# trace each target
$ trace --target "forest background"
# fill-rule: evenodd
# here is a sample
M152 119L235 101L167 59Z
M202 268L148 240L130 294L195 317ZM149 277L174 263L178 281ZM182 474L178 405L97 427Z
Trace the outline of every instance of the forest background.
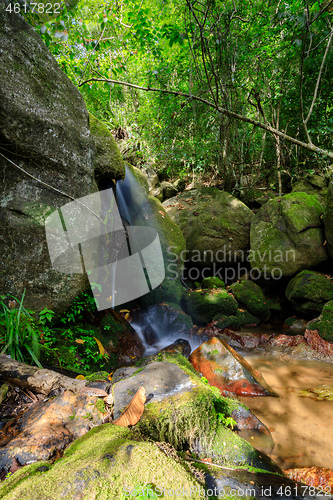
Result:
M141 164L163 171L170 177L197 177L223 180L225 190L243 189L243 180L251 174L251 186L258 185L264 181L281 193L283 173L294 181L308 173L328 174L333 157L332 46L333 1L292 0L288 1L245 0L128 0L124 1L72 0L72 4L61 3L60 14L55 18L48 17L39 5L30 3L25 16L40 34L64 71L82 93L88 109L114 132L126 137Z

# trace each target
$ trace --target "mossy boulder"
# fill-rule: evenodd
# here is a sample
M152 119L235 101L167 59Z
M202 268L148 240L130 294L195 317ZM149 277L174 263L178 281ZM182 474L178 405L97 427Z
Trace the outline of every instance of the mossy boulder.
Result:
M208 277L203 279L201 285L203 289L212 289L217 288L221 289L226 288L226 286L224 282L219 278L216 276L212 276L214 277Z
M267 321L270 316L270 311L269 306L265 297L260 287L255 283L249 280L244 280L230 286L230 290L240 305L249 311L252 315L256 316L262 320Z
M244 253L249 247L249 237L250 223L253 213L246 205L226 192L222 192L216 188L211 187L186 191L165 202L164 206L172 219L178 224L184 235L188 252L187 257L190 261L207 265L217 264L221 265L244 259Z
M289 194L277 199L272 199L255 214L251 226L251 249L249 255L251 266L268 275L278 278L291 275L299 271L319 264L329 257L324 242L324 235L321 222L321 217L323 213L323 208L316 197L302 192L297 192Z
M25 174L4 158L0 157L1 184L0 191L1 204L0 213L1 226L0 235L0 294L10 293L20 299L26 288L25 306L39 312L46 307L57 312L63 311L79 293L85 289L88 283L84 274L58 272L52 268L46 240L44 223L47 216L74 198L79 198L97 191L94 175L94 144L89 130L88 115L82 96L63 71L42 40L38 33L17 14L6 12L6 2L0 2L0 44L1 62L0 69L1 87L0 110L0 143L7 145L6 156L36 178L52 187L47 187Z
M321 273L305 270L298 274L289 282L285 292L287 299L292 303L296 310L309 316L313 316L321 312L325 303L333 299L333 279Z
M325 235L327 242L328 252L333 259L333 174L331 176L328 188L327 199L326 207L324 217L325 231Z
M238 308L238 305L234 297L222 289L206 290L199 290L193 291L187 291L183 293L182 302L185 312L191 316L195 324L206 324L213 320L216 315L220 313L228 316L235 314Z
M97 184L101 188L109 187L111 183L112 179L117 180L122 179L125 174L125 165L117 145L107 125L100 121L93 115L89 112L89 123L91 134L95 144L96 151L94 161L95 176Z
M325 340L329 342L333 342L333 299L324 305L322 309L321 315L316 319L307 324L307 328L310 330L317 330L319 335Z
M163 181L161 184L161 186L163 194L163 200L165 200L173 197L177 195L178 190L177 189L172 183L167 181Z
M327 182L325 178L319 175L314 174L308 176L305 178L298 181L293 184L292 188L292 192L304 192L308 194L316 197L323 207L325 207L328 189L327 188Z
M146 207L146 213L139 213L132 223L133 225L153 227L158 233L162 249L164 264L165 278L162 283L148 294L144 295L141 299L146 306L166 301L179 303L180 301L183 288L179 280L183 269L183 265L185 246L185 239L178 225L169 217L160 201L148 195Z
M51 464L47 462L38 462L20 469L0 485L0 495L3 500L14 500L18 499L33 500L57 500L61 498L88 500L92 499L107 500L124 498L126 494L133 497L140 494L139 489L153 490L157 487L169 490L176 489L194 492L191 498L199 500L199 483L194 479L184 461L176 461L165 454L153 443L140 439L134 431L111 424L107 424L94 428L67 448L62 458Z
M214 321L217 321L216 327L221 329L228 328L228 327L238 329L245 325L256 325L260 323L260 318L251 314L247 311L238 309L234 315L228 316L219 314L214 317Z

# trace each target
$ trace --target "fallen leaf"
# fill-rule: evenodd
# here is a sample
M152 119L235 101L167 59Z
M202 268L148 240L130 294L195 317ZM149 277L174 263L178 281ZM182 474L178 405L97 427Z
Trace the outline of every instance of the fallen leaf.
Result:
M100 354L105 357L108 357L108 354L105 349L101 342L95 337L94 338L98 346Z
M141 386L138 390L133 398L129 404L125 409L118 419L116 419L113 423L120 426L126 427L134 425L139 421L143 413L144 409L144 404L146 400L145 388Z
M81 375L79 375L75 378L81 380L85 380L85 376Z
M79 344L84 344L85 340L79 339L75 339L75 342Z

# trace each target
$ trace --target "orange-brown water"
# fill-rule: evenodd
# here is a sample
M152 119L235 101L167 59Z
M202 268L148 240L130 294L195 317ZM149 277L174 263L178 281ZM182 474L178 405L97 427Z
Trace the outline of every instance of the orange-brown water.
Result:
M244 397L240 398L270 430L275 446L269 454L274 461L283 469L289 468L313 466L322 467L333 469L333 401L316 401L310 398L298 396L299 391L324 384L333 386L333 365L329 363L310 361L302 361L286 362L279 360L266 358L258 359L245 356L253 367L261 371L267 383L279 394L280 398L268 397Z

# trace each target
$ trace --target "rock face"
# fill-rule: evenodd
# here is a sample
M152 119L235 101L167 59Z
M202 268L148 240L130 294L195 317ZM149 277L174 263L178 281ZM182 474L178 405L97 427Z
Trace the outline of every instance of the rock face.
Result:
M319 264L329 257L324 242L324 235L321 225L321 216L323 212L323 208L316 197L303 193L298 192L286 195L278 199L271 200L259 210L253 219L251 226L251 244L250 259L252 267L268 274L278 277L291 275L299 271Z
M333 299L333 279L321 273L305 270L295 276L289 283L285 293L288 300L291 301L296 310L307 315L307 317L313 317L321 312L325 303Z
M238 354L224 340L214 337L204 343L192 352L189 359L195 369L207 378L208 382L222 391L226 391L243 396L256 396L275 395L271 388L267 384L260 373L256 370L252 369L251 365Z
M95 145L95 152L96 154L94 159L95 175L96 181L99 187L102 189L110 185L111 179L118 180L124 177L125 171L125 165L115 141L107 126L90 113L89 114L89 122L91 134Z
M82 96L63 72L36 32L21 18L5 11L6 3L0 2L0 76L1 80L0 99L0 141L6 148L3 154L28 173L51 187L35 180L0 155L1 184L0 191L0 218L1 222L0 241L0 294L10 293L19 298L26 288L25 305L39 311L46 307L58 312L64 310L78 293L88 285L84 274L66 274L55 271L50 262L45 236L44 221L53 211L75 198L79 198L96 191L93 160L94 144L89 130L88 115Z
M332 175L329 183L326 208L324 216L325 230L325 236L327 240L328 246L328 250L331 257L333 257L333 175Z
M241 202L226 192L222 192L216 188L201 188L181 193L163 204L172 219L178 224L184 235L188 252L186 257L190 260L208 265L213 263L220 264L242 260L243 254L249 247L249 234L250 222L253 215L252 211Z

